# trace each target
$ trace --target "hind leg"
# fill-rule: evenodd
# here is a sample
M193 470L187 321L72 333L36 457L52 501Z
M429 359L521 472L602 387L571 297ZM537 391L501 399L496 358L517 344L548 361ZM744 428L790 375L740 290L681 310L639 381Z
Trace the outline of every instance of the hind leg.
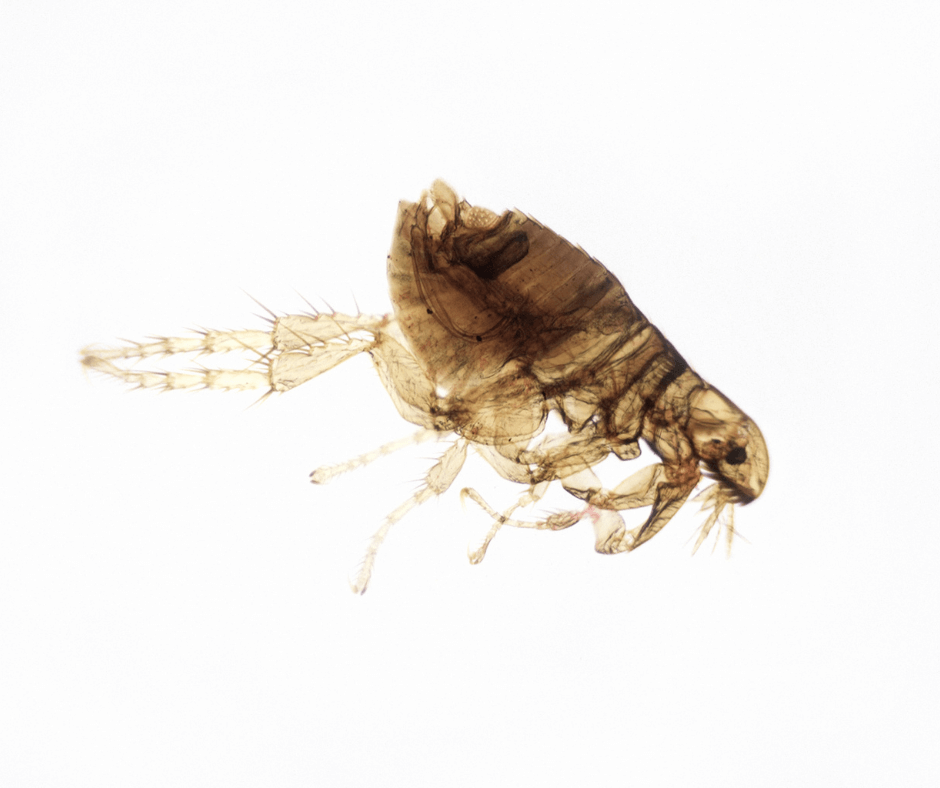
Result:
M371 349L389 318L367 315L350 316L337 313L323 313L316 315L284 315L273 320L272 330L202 331L188 337L157 337L148 342L137 342L114 348L88 347L83 352L82 362L85 367L114 377L141 388L172 390L199 388L230 390L266 389L270 393L287 391L333 368L349 358ZM139 370L135 365L145 359L168 359L171 365L185 358L202 360L223 354L237 354L245 366L216 368L201 364L185 369Z

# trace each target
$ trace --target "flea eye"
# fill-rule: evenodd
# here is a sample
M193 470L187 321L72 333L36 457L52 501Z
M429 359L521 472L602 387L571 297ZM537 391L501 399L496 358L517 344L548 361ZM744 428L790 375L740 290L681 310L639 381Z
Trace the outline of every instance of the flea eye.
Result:
M747 453L745 447L734 447L728 454L725 459L725 462L732 465L739 465L747 460Z

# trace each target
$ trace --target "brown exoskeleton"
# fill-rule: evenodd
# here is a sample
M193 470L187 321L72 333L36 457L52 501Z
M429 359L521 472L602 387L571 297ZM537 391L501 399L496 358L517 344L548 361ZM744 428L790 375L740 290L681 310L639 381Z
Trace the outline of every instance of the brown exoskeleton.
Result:
M634 305L616 277L585 252L517 210L499 215L459 200L449 186L438 180L418 203L401 202L388 267L393 316L322 314L277 316L270 331L205 332L190 338L168 338L111 349L85 349L82 361L88 367L143 387L290 390L362 352L368 353L399 413L421 431L349 462L314 470L310 479L317 484L411 443L452 433L456 439L433 467L418 492L392 512L373 537L353 590L365 592L377 551L390 527L415 506L449 488L461 470L469 444L505 479L525 485L525 491L511 508L498 514L471 488L463 491L494 519L483 544L469 556L477 564L501 525L558 530L587 517L594 525L597 552L616 553L632 550L652 538L680 509L704 474L715 480L700 496L711 511L696 541L697 549L727 507L727 545L733 540L733 503L749 503L761 494L768 476L769 456L759 428L727 398L693 372L676 350ZM253 358L246 369L143 372L121 364L147 356L244 351ZM587 506L538 521L522 521L509 517L517 508L539 501L554 479ZM641 438L661 460L607 490L592 469L612 453L622 461L639 457ZM647 521L628 531L618 511L651 505ZM568 430L553 436L545 433L546 418L555 410Z

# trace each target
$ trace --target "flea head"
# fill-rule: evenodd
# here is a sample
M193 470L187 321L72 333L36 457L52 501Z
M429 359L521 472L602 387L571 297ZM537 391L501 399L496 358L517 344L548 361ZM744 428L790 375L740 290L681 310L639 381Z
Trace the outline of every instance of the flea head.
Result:
M742 504L752 501L762 493L767 480L769 468L769 455L762 435L756 424L716 389L704 384L692 393L689 399L690 414L687 431L696 453L713 477Z

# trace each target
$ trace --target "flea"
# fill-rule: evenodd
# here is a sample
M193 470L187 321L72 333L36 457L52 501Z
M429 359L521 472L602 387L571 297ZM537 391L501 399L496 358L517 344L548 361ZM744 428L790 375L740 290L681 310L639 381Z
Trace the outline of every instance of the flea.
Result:
M499 214L460 200L446 183L437 180L417 203L400 202L387 275L394 313L382 316L328 312L274 316L268 330L215 331L83 351L82 364L144 389L260 389L270 393L291 390L361 353L367 353L400 415L420 430L363 456L312 471L311 482L320 484L407 445L433 439L452 440L414 494L389 514L372 538L352 590L365 592L380 545L391 527L411 509L447 490L457 478L470 446L502 477L525 487L513 505L498 513L472 488L460 493L480 506L493 521L482 544L468 555L477 564L502 526L560 530L586 519L593 524L596 551L609 554L631 551L655 536L684 504L704 476L714 481L698 497L708 514L696 540L696 550L717 523L724 523L728 548L734 536L733 506L755 500L766 486L769 456L758 426L718 390L698 376L661 332L638 310L619 281L603 264L517 209ZM248 364L241 368L142 371L135 366L146 357L231 353L247 354ZM606 489L593 469L612 454L623 461L639 457L641 439L660 460ZM555 480L584 506L540 519L518 519L516 510L537 503ZM628 530L619 511L651 506L647 520ZM552 411L559 416L566 430L546 432L546 420Z

